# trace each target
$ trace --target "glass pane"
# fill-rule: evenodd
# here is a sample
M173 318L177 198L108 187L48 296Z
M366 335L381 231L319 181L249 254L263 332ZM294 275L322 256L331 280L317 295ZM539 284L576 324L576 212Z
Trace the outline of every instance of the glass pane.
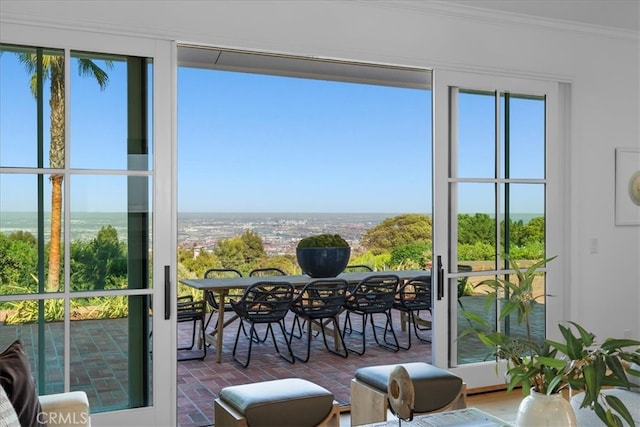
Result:
M538 260L544 258L545 230L544 203L544 184L505 184L503 193L508 210L503 209L502 218L509 218L501 220L501 253L507 253L512 260ZM504 247L504 241L508 241L508 247Z
M64 233L60 225L55 228L54 236L60 243L52 244L52 217L51 208L52 180L50 175L22 174L1 174L0 179L0 226L2 253L12 261L0 265L0 295L45 292L55 292L64 289L64 277L62 265L62 255L64 248ZM53 222L60 224L64 213L60 210ZM50 278L48 275L49 270L53 272ZM59 205L62 210L62 196ZM44 243L39 246L39 241Z
M71 167L77 168L149 170L150 165L149 152L150 152L148 131L151 114L146 111L150 91L147 83L151 70L144 59L139 58L72 52L71 68L79 71L71 73L71 95L70 112L72 125L70 129L71 143Z
M543 179L545 175L545 98L519 95L509 95L504 98L504 107L505 123L508 123L508 144L504 148L508 152L502 157L509 162L504 166L501 176L511 178Z
M71 178L72 210L70 214L71 242L71 276L72 290L79 291L105 289L144 288L149 287L151 230L150 201L150 178L144 177L75 175Z
M151 403L150 377L150 304L147 296L124 296L45 300L8 300L14 295L64 291L65 271L71 274L72 290L144 289L150 287L151 207L152 182L148 176L75 175L71 173L44 175L44 168L65 168L65 149L75 155L73 167L148 171L151 163L148 131L152 116L146 112L151 99L150 82L152 68L146 59L75 53L70 62L79 75L71 74L71 82L65 82L63 51L0 45L0 166L26 168L0 174L0 320L0 345L5 347L18 338L24 341L40 394L61 392L67 388L87 391L93 412L145 406ZM65 122L64 87L69 87L73 96L71 115L73 127ZM65 179L72 190L70 222L65 224ZM71 322L71 352L65 347L65 302ZM99 87L108 81L114 86L108 97ZM64 265L65 249L71 253L71 264ZM113 74L100 74L109 69L108 63L114 63ZM66 246L64 232L68 225L71 232ZM71 371L65 374L64 367L70 357ZM71 140L65 141L65 129L71 133ZM30 81L40 90L31 92ZM32 93L43 94L37 99ZM65 386L66 377L72 381Z
M457 174L454 170L451 176L465 178L495 178L495 95L491 92L473 92L461 90L458 97L458 120Z
M457 183L459 212L457 216L458 226L458 235L457 264L469 265L471 261L492 264L495 259L495 228L495 185L490 183ZM454 267L450 271L458 271Z
M64 84L60 82L64 77L64 56L61 50L40 49L5 45L0 45L0 166L11 167L51 167L60 168L64 167L64 154L62 150L64 145ZM57 141L53 146L56 151L50 150L52 140Z
M533 298L532 309L529 320L531 339L541 344L545 337L545 274L541 272L540 274L536 276L533 282ZM512 313L503 320L500 326L501 330L508 334L524 338L528 337L525 323L519 324L516 313ZM514 273L509 275L504 275L502 278L517 284L518 280ZM534 263L523 261L518 263L520 268L525 269L531 266Z
M469 328L479 326L467 319L463 313L465 311L472 313L485 319L494 331L497 327L495 307L491 307L486 313L484 305L485 293L481 290L476 290L474 293L458 298L457 323L457 337L460 337L463 331ZM460 364L480 362L493 359L487 359L489 352L487 346L480 341L475 334L470 334L457 339L457 363ZM473 279L475 283L488 279L494 278L494 276L482 276Z
M18 339L22 341L39 394L58 393L64 391L63 360L65 352L63 323L64 313L64 301L60 299L39 301L29 300L4 302L0 303L0 314L4 321L0 323L0 348L5 348ZM43 337L44 348L39 348L39 337Z
M143 406L150 402L151 396L148 381L151 371L151 343L149 306L147 296L116 296L110 297L72 299L71 348L71 389L76 390L83 390L88 394L92 413Z
M475 289L475 285L487 277L481 276L469 276L464 274L470 272L490 270L495 267L495 240L496 236L495 215L495 185L490 183L457 183L457 190L458 200L457 205L461 211L457 215L458 244L457 249L457 260L451 260L454 264L450 266L450 271L462 274L454 278L451 283L451 294L457 296L458 316L457 323L459 335L462 331L470 326L460 311L466 309L474 312L482 309L481 294ZM458 341L458 363L465 363L481 361L486 353L477 339L472 337L466 337Z
M529 320L531 328L528 333L525 324L518 323L516 313L506 316L498 326L496 322L497 316L496 305L486 310L484 304L486 292L490 291L489 287L478 287L475 294L463 297L458 300L459 307L457 320L458 324L458 336L469 327L478 327L479 325L469 320L464 316L463 311L470 312L483 318L488 322L489 328L482 328L486 332L500 330L507 334L542 343L545 337L545 323L544 272L534 279L533 290L534 300ZM479 362L492 359L486 359L489 349L473 334L458 339L458 356L457 360L459 364L466 363ZM499 276L480 276L476 278L478 282L488 279L498 278L517 283L515 274ZM522 262L519 267L526 268L532 263ZM509 296L500 294L501 299ZM527 333L532 334L527 339Z
M545 184L515 183L516 179L544 179L545 161L545 98L524 95L501 94L497 110L493 93L461 91L458 98L459 108L458 115L460 144L453 168L459 167L458 177L476 180L493 177L496 152L500 161L498 177L513 180L508 183L500 183L498 188L495 183L457 183L452 185L453 205L460 211L453 219L458 221L451 226L457 231L457 259L452 260L448 270L454 274L449 285L453 296L457 289L457 335L473 325L462 312L468 311L485 318L492 330L498 329L516 335L525 334L524 327L517 324L516 318L512 315L497 325L497 307L491 307L487 313L483 307L486 290L478 284L487 279L509 279L516 281L516 275L504 275L501 270L509 266L497 263L504 261L503 254L516 261L524 269L544 256L545 216ZM472 334L456 340L458 364L484 361L488 349ZM536 302L532 319L534 339L544 339L544 275L540 274L534 285L534 295ZM499 145L495 145L495 118L496 110L500 118ZM500 189L499 211L496 212L495 201L496 189ZM496 247L496 231L499 231L500 247ZM474 111L472 106L481 104L480 99L485 103ZM480 141L487 141L479 151ZM490 270L491 274L485 275L481 272Z

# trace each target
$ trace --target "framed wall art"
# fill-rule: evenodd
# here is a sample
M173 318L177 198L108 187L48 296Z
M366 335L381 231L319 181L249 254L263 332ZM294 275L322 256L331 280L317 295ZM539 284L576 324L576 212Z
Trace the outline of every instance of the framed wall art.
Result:
M615 225L640 225L640 148L622 148L616 148L615 159Z

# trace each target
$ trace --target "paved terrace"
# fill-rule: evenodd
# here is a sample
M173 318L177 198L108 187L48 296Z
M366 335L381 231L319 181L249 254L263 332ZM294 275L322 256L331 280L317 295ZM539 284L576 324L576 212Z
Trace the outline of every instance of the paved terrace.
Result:
M232 359L232 351L237 326L235 322L224 336L225 343L222 363L216 363L214 353L204 361L191 361L179 362L178 371L178 386L179 426L186 427L212 425L213 401L221 388L232 385L268 380L295 377L309 380L333 392L336 399L344 406L348 406L350 402L350 381L355 370L360 367L372 365L431 360L431 344L417 341L413 335L410 351L402 350L396 353L378 346L374 341L370 325L367 329L366 353L361 356L351 353L346 359L330 353L325 349L321 335L315 337L312 341L310 360L306 363L296 361L293 365L278 356L270 339L263 343L253 345L251 364L245 369ZM302 339L293 339L292 346L294 353L302 355L306 350L306 334ZM355 333L345 337L348 346L360 348L362 336ZM238 351L244 357L247 348L248 340L241 335ZM362 330L358 316L352 316L353 326L356 330ZM398 330L398 338L402 343L406 343L407 334ZM384 325L384 315L375 321L380 327ZM395 316L395 328L399 330L399 316ZM430 337L431 331L424 331L423 336ZM284 343L280 340L279 349L285 348ZM379 338L383 332L381 327L378 331ZM287 318L287 326L292 323Z
M234 321L225 332L222 363L216 363L213 347L204 361L181 361L177 367L177 383L178 425L182 427L213 426L213 402L221 388L231 385L291 377L303 378L314 382L332 391L339 402L346 407L350 399L350 381L355 370L363 366L418 361L431 362L431 344L418 341L412 336L412 349L393 352L376 345L369 326L367 330L367 349L364 355L351 354L346 359L327 352L320 336L313 338L310 362L290 364L276 354L270 339L263 343L254 344L250 366L245 369L232 359L232 350L238 323ZM77 321L72 324L72 338L71 389L87 391L93 412L126 407L128 403L127 393L128 369L126 354L128 336L126 319ZM63 352L61 324L51 323L46 326L46 393L61 392L63 375L61 364ZM37 365L37 325L14 326L0 325L0 342L7 345L17 338L21 338L25 344L32 366ZM459 351L464 358L482 358L487 352L485 346L471 340L459 344ZM181 323L179 327L179 344L190 342L190 323ZM464 297L465 309L481 308L482 297ZM394 324L400 343L406 343L407 333L400 331L398 312L394 310ZM302 354L306 347L306 336L301 340L293 339L294 352ZM346 335L348 345L360 345L361 335ZM241 335L239 352L246 350L248 340ZM354 316L354 329L360 330L360 322ZM382 316L375 322L382 327L384 317ZM186 356L188 352L181 351L179 356ZM538 316L543 316L543 310L539 310ZM430 337L430 331L422 333ZM280 339L278 330L275 337ZM467 321L459 317L459 322Z

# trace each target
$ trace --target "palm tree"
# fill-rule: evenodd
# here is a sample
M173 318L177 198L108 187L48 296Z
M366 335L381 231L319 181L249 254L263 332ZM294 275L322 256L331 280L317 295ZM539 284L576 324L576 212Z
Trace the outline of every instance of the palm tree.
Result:
M38 98L38 56L42 57L42 81L50 80L50 148L49 155L50 169L63 169L65 162L65 97L64 56L58 55L42 55L27 52L18 54L19 60L30 74L30 88L34 97ZM51 231L46 290L50 292L57 290L59 285L60 265L61 230L62 198L62 192L63 174L53 173L50 178L52 184L51 213ZM108 74L90 59L79 57L78 64L80 76L93 76L97 81L101 90L105 89L109 80ZM109 69L113 68L112 61L105 60L105 67Z

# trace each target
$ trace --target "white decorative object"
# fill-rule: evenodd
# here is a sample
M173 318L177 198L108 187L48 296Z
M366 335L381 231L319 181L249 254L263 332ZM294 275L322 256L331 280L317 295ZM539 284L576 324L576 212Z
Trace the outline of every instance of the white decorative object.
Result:
M387 393L391 411L401 420L411 421L413 417L415 396L413 384L407 370L402 365L397 365L391 372L389 376Z
M577 427L577 423L574 411L570 403L559 393L555 393L548 395L531 390L529 396L525 397L520 404L518 410L515 423L516 427Z
M640 225L640 149L636 148L616 148L615 181L615 225Z

